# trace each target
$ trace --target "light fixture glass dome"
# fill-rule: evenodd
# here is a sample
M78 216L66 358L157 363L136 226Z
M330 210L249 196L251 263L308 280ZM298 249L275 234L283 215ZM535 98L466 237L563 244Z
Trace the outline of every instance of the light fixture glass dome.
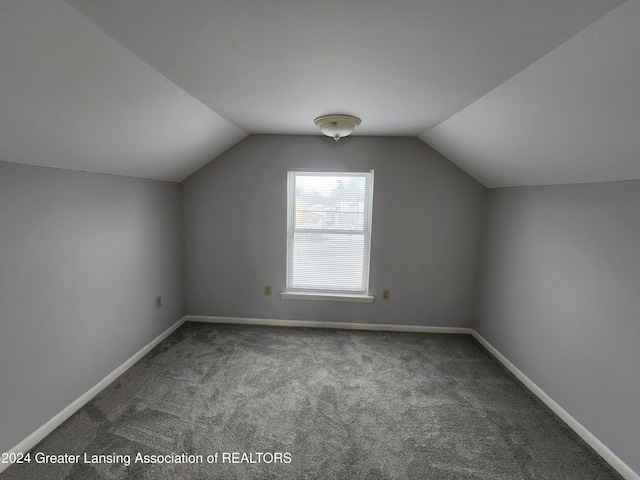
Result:
M336 141L351 134L354 130L361 122L359 118L354 116L338 114L332 114L319 117L314 120L315 124L319 127L323 134L332 138Z

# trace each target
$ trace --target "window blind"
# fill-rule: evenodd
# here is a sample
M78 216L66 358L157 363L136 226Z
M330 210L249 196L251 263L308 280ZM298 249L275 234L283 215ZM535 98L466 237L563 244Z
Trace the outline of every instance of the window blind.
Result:
M288 176L288 202L287 291L367 294L368 289L373 185L373 171L328 173L289 171Z

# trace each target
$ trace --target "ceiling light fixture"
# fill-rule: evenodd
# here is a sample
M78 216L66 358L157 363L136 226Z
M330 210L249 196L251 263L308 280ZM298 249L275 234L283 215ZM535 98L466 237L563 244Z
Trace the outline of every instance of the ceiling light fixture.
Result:
M339 114L332 114L319 117L314 120L315 124L319 127L323 134L334 139L336 142L341 138L350 135L361 122L359 118L354 116Z

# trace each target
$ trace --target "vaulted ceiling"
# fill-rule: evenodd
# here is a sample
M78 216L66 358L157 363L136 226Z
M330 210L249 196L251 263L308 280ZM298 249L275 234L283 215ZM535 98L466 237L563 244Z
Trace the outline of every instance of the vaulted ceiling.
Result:
M2 0L0 8L0 161L177 181L183 179L249 134L319 134L312 119L323 114L348 113L363 118L354 135L417 136L489 187L640 179L640 0L403 0L385 1L233 0Z

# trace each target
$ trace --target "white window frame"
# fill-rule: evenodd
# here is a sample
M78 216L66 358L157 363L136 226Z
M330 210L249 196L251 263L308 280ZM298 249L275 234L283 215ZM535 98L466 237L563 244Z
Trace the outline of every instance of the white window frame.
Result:
M324 171L289 170L287 177L287 242L286 291L281 293L281 298L285 299L302 300L342 301L372 303L375 297L369 294L369 279L371 252L371 236L373 201L374 170ZM295 229L296 223L295 219L296 205L295 176L318 176L365 177L364 227L362 231L364 238L363 270L363 289L353 290L309 288L297 288L292 285L293 265L294 258L293 254L294 236L296 232L303 232L309 234L333 234L337 233L354 234L359 234L359 231L327 229L316 229L310 230L302 228Z

